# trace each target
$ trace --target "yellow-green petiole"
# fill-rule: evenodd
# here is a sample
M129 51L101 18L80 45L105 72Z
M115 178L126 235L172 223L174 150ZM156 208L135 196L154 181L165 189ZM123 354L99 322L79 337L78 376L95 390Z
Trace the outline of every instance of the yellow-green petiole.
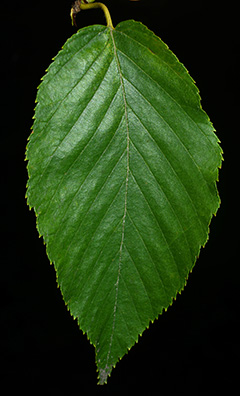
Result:
M71 14L70 12L72 23L72 24L76 26L76 15L82 10L86 10L96 8L101 8L103 11L104 12L107 24L107 27L113 28L112 20L108 9L104 4L99 2L95 2L95 0L76 0L71 9Z

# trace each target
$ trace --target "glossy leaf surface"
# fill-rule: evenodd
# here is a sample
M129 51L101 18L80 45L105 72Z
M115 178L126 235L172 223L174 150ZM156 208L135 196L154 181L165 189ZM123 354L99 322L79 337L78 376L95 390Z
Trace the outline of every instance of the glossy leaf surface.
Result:
M71 313L96 349L96 361L99 373L99 383L105 383L117 361L125 355L152 321L167 307L184 287L189 273L194 265L201 248L207 242L209 222L220 205L216 185L221 159L221 150L209 119L201 108L199 93L187 71L162 41L143 25L132 20L121 23L114 29L98 25L82 29L66 43L51 65L38 90L35 120L27 151L29 178L27 196L29 206L35 209L39 234L43 236L50 261L54 263L63 297Z

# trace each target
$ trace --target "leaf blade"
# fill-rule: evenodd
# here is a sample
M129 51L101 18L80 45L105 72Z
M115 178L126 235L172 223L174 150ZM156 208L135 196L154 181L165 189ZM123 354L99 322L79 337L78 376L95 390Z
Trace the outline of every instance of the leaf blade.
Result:
M96 361L99 372L99 383L105 383L117 361L124 356L151 321L170 305L178 292L182 290L199 254L200 248L207 242L210 219L219 207L219 199L216 187L217 173L221 163L221 150L208 118L201 108L199 93L187 71L161 40L141 24L133 21L125 21L114 29L96 26L81 30L67 42L51 66L39 89L34 128L27 150L29 179L27 195L29 205L34 207L38 218L38 228L46 243L48 256L54 263L63 296L72 314L96 348Z

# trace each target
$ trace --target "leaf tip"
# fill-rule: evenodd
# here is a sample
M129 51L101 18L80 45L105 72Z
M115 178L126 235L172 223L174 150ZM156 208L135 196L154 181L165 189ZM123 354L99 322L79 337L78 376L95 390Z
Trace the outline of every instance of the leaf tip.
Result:
M111 372L111 368L106 365L107 366L103 369L100 369L99 371L99 375L98 379L99 379L98 385L103 385L107 383L107 380L110 375Z

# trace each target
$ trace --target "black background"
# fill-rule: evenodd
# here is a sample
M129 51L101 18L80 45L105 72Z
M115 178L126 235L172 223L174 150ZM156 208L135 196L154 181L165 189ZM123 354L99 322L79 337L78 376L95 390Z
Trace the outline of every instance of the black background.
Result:
M25 156L25 148L30 131L37 87L49 64L64 43L76 30L72 27L69 15L71 4L70 0L48 1L5 1L1 5L1 139L2 217L1 238L3 242L1 272L1 310L0 323L2 334L0 338L1 373L2 377L1 386L7 395L14 389L31 395L51 393L58 395L128 395L142 391L149 395L173 395L179 392L194 395L216 395L221 391L237 392L239 369L239 287L240 279L239 260L237 256L239 227L238 210L238 176L236 171L239 128L237 121L239 110L239 72L237 66L237 54L239 47L237 36L237 2L149 0L137 2L114 0L104 1L111 12L114 25L125 19L140 20L163 39L188 69L200 89L203 107L210 117L216 129L224 150L224 161L220 176L219 188L222 204L217 216L212 222L209 242L202 251L185 289L170 308L140 337L139 341L117 366L106 386L96 386L97 379L94 350L71 317L66 308L56 284L54 268L49 264L42 241L36 231L34 213L29 211L25 201L25 187L27 179ZM96 23L105 24L101 10L80 12L78 19L78 27Z

